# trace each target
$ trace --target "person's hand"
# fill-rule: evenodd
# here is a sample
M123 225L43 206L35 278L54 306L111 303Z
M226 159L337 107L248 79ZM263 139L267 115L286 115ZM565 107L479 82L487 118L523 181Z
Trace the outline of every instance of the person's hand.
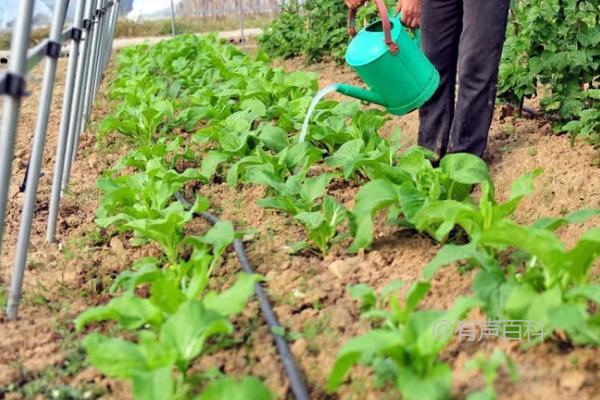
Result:
M398 3L396 7L396 15L401 12L402 12L401 18L404 25L411 28L416 28L420 26L421 18L421 0L398 0ZM346 0L347 2L352 0Z
M345 0L345 3L348 8L352 9L356 9L363 5L367 0Z

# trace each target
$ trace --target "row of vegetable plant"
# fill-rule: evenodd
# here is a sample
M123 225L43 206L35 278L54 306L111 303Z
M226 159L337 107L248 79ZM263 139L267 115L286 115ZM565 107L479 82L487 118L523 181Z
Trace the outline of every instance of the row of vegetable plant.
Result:
M508 38L504 49L499 82L499 90L500 96L522 104L523 99L539 95L541 108L547 113L556 117L555 129L560 132L570 132L574 138L580 135L589 138L595 146L600 146L600 88L598 78L600 74L600 1L560 0L517 0L513 2L508 29Z
M92 323L113 320L114 324L101 327L109 336L96 332L87 335L83 343L91 363L108 376L131 380L134 399L217 399L252 395L259 399L270 399L270 393L260 381L248 376L238 383L233 379L214 371L190 373L191 364L206 352L208 347L226 346L226 337L235 330L229 318L242 312L260 276L241 273L227 290L210 290L211 271L220 264L222 254L234 239L235 235L231 222L220 222L203 234L185 233L186 224L198 213L208 208L208 199L198 196L191 210L185 210L179 202L171 198L187 181L197 178L197 172L190 169L181 174L165 165L165 160L153 155L163 152L167 146L163 140L150 148L155 153L146 158L135 149L125 160L125 166L144 165L133 173L118 174L119 168L99 180L98 185L104 194L96 222L102 227L109 227L133 236L130 241L133 245L154 244L161 248L161 256L140 258L116 278L110 290L114 294L119 293L108 304L87 310L76 319L76 326L79 331Z
M600 229L586 233L574 248L568 251L552 231L567 223L577 223L597 214L595 210L584 210L559 219L543 219L530 226L516 224L511 216L521 199L532 190L537 170L518 179L513 185L512 198L501 204L495 200L493 183L483 160L467 154L449 154L434 168L431 153L418 147L402 152L395 134L389 141L376 134L387 118L379 110L362 110L357 102L324 101L319 105L306 143L297 143L297 134L317 84L316 76L298 71L291 74L269 66L261 52L255 62L233 47L218 43L213 37L182 36L152 47L140 46L124 50L110 95L123 101L102 124L104 135L117 130L141 145L120 164L140 171L135 175L100 181L108 202L99 209L99 224L116 224L151 239L154 225L139 220L148 218L147 207L177 207L171 197L188 179L208 183L224 178L232 187L241 184L259 184L267 187L267 195L258 204L288 214L306 228L310 248L324 254L332 243L352 236L351 252L369 246L373 239L373 216L377 211L387 207L391 222L425 233L443 243L449 242L424 270L424 281L415 283L402 307L394 296L385 296L392 312L375 311L374 330L364 337L351 340L342 350L330 377L328 388L334 391L351 365L368 353L388 366L405 398L447 398L452 372L438 357L449 341L435 341L430 326L441 317L456 322L474 307L481 307L490 319L502 317L545 321L545 338L563 329L576 344L600 344L598 315L588 313L589 302L598 302L599 287L589 283L590 266L600 253ZM419 311L417 307L430 288L427 281L442 266L465 258L482 267L473 285L474 297L456 300L455 306L446 312ZM327 190L332 180L346 180L361 185L353 210L346 210ZM164 232L182 232L169 222L159 223L162 234L155 239L162 245L169 266L178 265L180 254L171 246L180 242ZM172 170L180 160L198 167L179 172ZM135 200L119 192L119 187L126 191L136 186ZM406 376L411 376L423 385L405 386ZM159 187L139 197L155 178ZM480 186L478 203L471 193L475 184ZM508 248L516 249L508 258L497 256ZM131 210L134 220L122 215L124 210ZM205 241L182 239L185 245ZM177 222L187 220L178 210ZM381 335L381 341L370 340Z
M223 254L236 237L232 222L219 222L206 232L191 232L187 227L196 214L209 209L209 200L202 196L197 196L192 208L188 210L173 197L187 183L202 179L198 168L188 168L180 172L175 169L177 163L190 158L193 154L181 152L183 140L159 129L165 117L175 116L170 102L155 102L151 108L144 101L152 102L156 95L130 85L125 102L137 119L134 126L132 121L124 121L120 128L130 139L133 149L97 181L103 194L96 221L99 226L131 237L128 241L135 246L158 246L161 255L140 258L116 278L110 290L114 296L108 304L86 310L75 320L76 327L80 332L93 323L106 335L98 332L89 333L82 341L90 362L107 376L129 380L132 385L132 394L135 399L192 399L201 400L233 398L271 399L271 394L260 380L247 376L240 380L224 375L217 370L200 371L191 368L205 353L230 345L235 326L230 319L242 312L261 276L240 272L229 288L223 290L215 289L211 272L221 264Z

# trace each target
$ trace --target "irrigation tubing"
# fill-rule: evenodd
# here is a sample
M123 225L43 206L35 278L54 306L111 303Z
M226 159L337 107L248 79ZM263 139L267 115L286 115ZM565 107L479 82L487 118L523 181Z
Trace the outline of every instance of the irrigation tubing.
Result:
M275 332L279 331L283 328L279 323L271 305L269 298L264 289L260 283L255 283L255 293L264 318L271 332L281 360L289 380L291 389L294 395L297 400L308 400L310 399L304 379L291 352L286 340ZM253 269L248 260L242 241L236 238L233 243L233 247L243 271L250 274L254 273ZM175 192L175 198L187 208L190 209L193 205L179 192ZM213 225L219 222L218 218L207 212L197 213Z

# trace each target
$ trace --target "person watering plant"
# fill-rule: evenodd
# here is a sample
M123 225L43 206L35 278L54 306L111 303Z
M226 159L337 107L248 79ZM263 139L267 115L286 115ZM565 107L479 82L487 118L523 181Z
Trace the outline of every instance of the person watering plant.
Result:
M440 76L440 83L436 92L420 109L419 115L420 121L418 144L433 151L441 158L447 153L467 152L482 157L487 144L487 140L493 114L499 65L505 34L510 0L399 0L396 10L396 14L401 12L401 20L404 25L411 28L421 27L421 46L424 53L438 71ZM368 0L345 0L346 5L353 11ZM456 77L458 71L458 95L456 99Z

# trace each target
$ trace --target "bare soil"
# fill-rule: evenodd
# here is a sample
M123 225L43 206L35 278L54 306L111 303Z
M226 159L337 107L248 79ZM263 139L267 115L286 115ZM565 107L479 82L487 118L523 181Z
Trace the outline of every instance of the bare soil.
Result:
M93 123L82 139L80 154L74 167L69 194L63 199L59 221L59 244L45 244L46 218L59 120L58 112L66 61L62 59L59 71L60 82L52 114L32 240L22 306L19 321L0 321L0 398L46 398L48 389L62 384L106 398L129 399L128 385L107 379L79 359L76 369L65 365L81 353L71 321L84 308L108 301L106 291L114 276L142 253L153 249L133 249L126 237L98 229L93 221L100 194L94 184L99 174L128 150L118 138L101 146L96 143ZM439 246L426 237L385 224L383 215L376 220L376 240L369 251L350 256L345 250L347 243L336 245L324 259L306 251L292 257L288 245L305 238L303 229L288 217L255 205L264 194L264 188L251 186L231 188L224 184L202 186L199 192L209 197L215 214L235 222L238 229L257 232L247 244L251 265L267 278L266 286L278 317L288 332L301 335L290 344L310 387L312 399L393 399L398 397L388 388L374 388L367 369L355 368L337 395L326 395L322 389L338 350L347 340L369 329L359 317L358 306L345 291L348 284L366 283L378 290L396 278L407 282L401 294L421 275L421 269L435 254ZM544 120L513 118L499 107L491 129L488 157L499 197L508 197L511 183L521 174L541 166L545 173L538 179L535 193L524 200L516 216L520 222L531 222L542 216L555 216L586 207L600 207L600 175L598 153L582 140L571 146L569 137L552 135L551 126ZM459 400L483 386L482 378L464 370L465 362L478 351L505 350L517 364L522 379L515 384L503 373L497 386L500 399L600 399L600 350L593 348L573 348L551 341L526 351L515 341L491 340L475 343L454 341L442 357L454 367L453 396ZM213 368L235 375L252 374L264 379L277 398L290 398L289 386L268 331L254 301L235 323L240 327L231 347L214 351L195 365L198 370ZM25 101L19 132L7 229L0 259L2 288L7 288L23 195L17 192L25 170L35 120L36 88L30 87L34 94ZM430 308L448 308L456 297L469 294L474 272L459 273L456 268L446 268L439 273L423 306ZM308 66L298 59L277 62L285 69L318 71L321 85L334 82L359 83L352 71L329 62ZM394 127L401 127L407 146L416 142L418 120L416 114L392 118L380 134L388 135ZM358 187L336 182L329 193L351 209ZM560 230L560 237L571 246L587 229L600 223L598 217L582 225L573 225ZM217 270L217 282L226 284L238 267L234 254L229 254L222 268ZM107 111L107 103L100 97L92 119L96 121ZM471 319L485 318L474 312ZM201 223L188 229L202 229Z
M92 369L86 369L74 330L73 318L90 306L101 304L107 300L106 290L117 272L131 262L132 254L109 246L110 237L95 225L94 220L99 196L94 181L108 165L117 160L120 154L109 147L96 148L92 127L82 134L79 154L73 168L70 185L62 200L58 222L57 243L51 245L46 242L48 209L59 129L65 78L68 59L61 58L58 65L57 82L53 98L31 238L23 294L17 321L7 321L3 312L0 324L0 398L48 398L52 388L68 384L93 394L115 392L123 383L108 381ZM10 278L24 195L19 189L26 171L35 125L43 67L41 64L31 72L28 82L29 96L24 99L19 122L5 231L0 260L1 304L4 309ZM100 97L93 112L92 121L103 115L105 104Z

